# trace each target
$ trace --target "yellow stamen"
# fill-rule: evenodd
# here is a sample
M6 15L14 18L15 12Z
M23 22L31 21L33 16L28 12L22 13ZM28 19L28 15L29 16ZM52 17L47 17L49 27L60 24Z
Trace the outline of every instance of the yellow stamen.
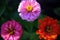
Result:
M9 28L9 34L13 34L14 32L15 31L11 28Z
M12 31L8 34L13 34L15 32L13 31Z
M51 27L47 27L47 32L51 32L51 30L52 32Z
M32 11L32 6L29 5L26 7L27 11Z

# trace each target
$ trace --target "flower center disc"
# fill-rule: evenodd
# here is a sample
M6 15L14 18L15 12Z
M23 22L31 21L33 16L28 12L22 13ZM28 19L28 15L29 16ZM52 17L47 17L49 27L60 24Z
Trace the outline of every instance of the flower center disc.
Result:
M52 27L48 26L45 28L46 33L47 31L49 34L52 30Z
M14 34L14 30L11 28L8 29L9 34L12 34L10 35Z
M26 11L32 11L32 6L28 5L26 9L28 10Z
M11 30L10 34L13 34L14 32L15 31Z

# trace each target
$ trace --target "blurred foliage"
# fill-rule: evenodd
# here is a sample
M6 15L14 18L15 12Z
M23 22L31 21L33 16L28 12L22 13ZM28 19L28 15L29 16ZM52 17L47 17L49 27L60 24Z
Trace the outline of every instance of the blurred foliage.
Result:
M56 19L58 19L58 16L60 21L60 6L57 4L60 3L59 0L48 0L47 2L46 0L37 0L41 4L42 11L39 17L37 20L35 20L34 22L28 22L21 19L19 16L19 13L17 12L17 9L19 4L21 0L0 0L0 29L2 24L8 20L12 20L13 19L21 23L22 27L23 27L23 35L22 35L21 40L39 40L38 35L37 36L35 32L36 32L37 28L38 28L38 20L44 18L46 16L46 14L49 14L48 16L50 16L53 15L52 17L54 18L56 17ZM3 40L3 38L0 37L0 40ZM53 10L54 11L54 14L53 14L53 12L50 11ZM55 17L54 15L56 15ZM49 10L49 11L46 11ZM47 13L50 12L50 13ZM54 3L52 4L52 3ZM50 10L50 9L52 9ZM52 14L51 13L52 13ZM50 14L51 14L51 15Z
M55 9L54 10L55 14L59 16L60 16L60 7Z

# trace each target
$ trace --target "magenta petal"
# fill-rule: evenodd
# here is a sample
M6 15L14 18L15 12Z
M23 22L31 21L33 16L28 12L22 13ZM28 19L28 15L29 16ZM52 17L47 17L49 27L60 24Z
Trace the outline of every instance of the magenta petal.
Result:
M21 31L22 30L18 31L15 31L14 36L18 36L22 34L20 33Z
M20 31L15 31L15 34L12 36L14 36L14 40L16 40L20 38L22 35L21 29ZM20 35L20 36L19 37L19 35ZM17 39L15 39L15 38L16 38Z
M16 23L15 27L16 25L15 30L17 31L21 31L22 33L22 26L18 23L16 21Z

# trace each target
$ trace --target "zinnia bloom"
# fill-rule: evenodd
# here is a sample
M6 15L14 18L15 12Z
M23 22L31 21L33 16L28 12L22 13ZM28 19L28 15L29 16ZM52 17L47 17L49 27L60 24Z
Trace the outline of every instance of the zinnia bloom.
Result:
M22 0L19 5L18 8L19 15L23 20L32 21L36 20L39 16L41 12L41 8L39 3L35 0Z
M17 40L21 37L22 33L22 29L21 25L17 22L13 20L9 21L8 21L4 23L1 27L1 35L4 40Z
M59 26L58 21L53 19L54 18L47 17L45 18L43 19L45 20L39 20L39 24L38 29L36 32L36 34L38 34L40 39L44 38L46 40L55 40L56 38L59 33Z

